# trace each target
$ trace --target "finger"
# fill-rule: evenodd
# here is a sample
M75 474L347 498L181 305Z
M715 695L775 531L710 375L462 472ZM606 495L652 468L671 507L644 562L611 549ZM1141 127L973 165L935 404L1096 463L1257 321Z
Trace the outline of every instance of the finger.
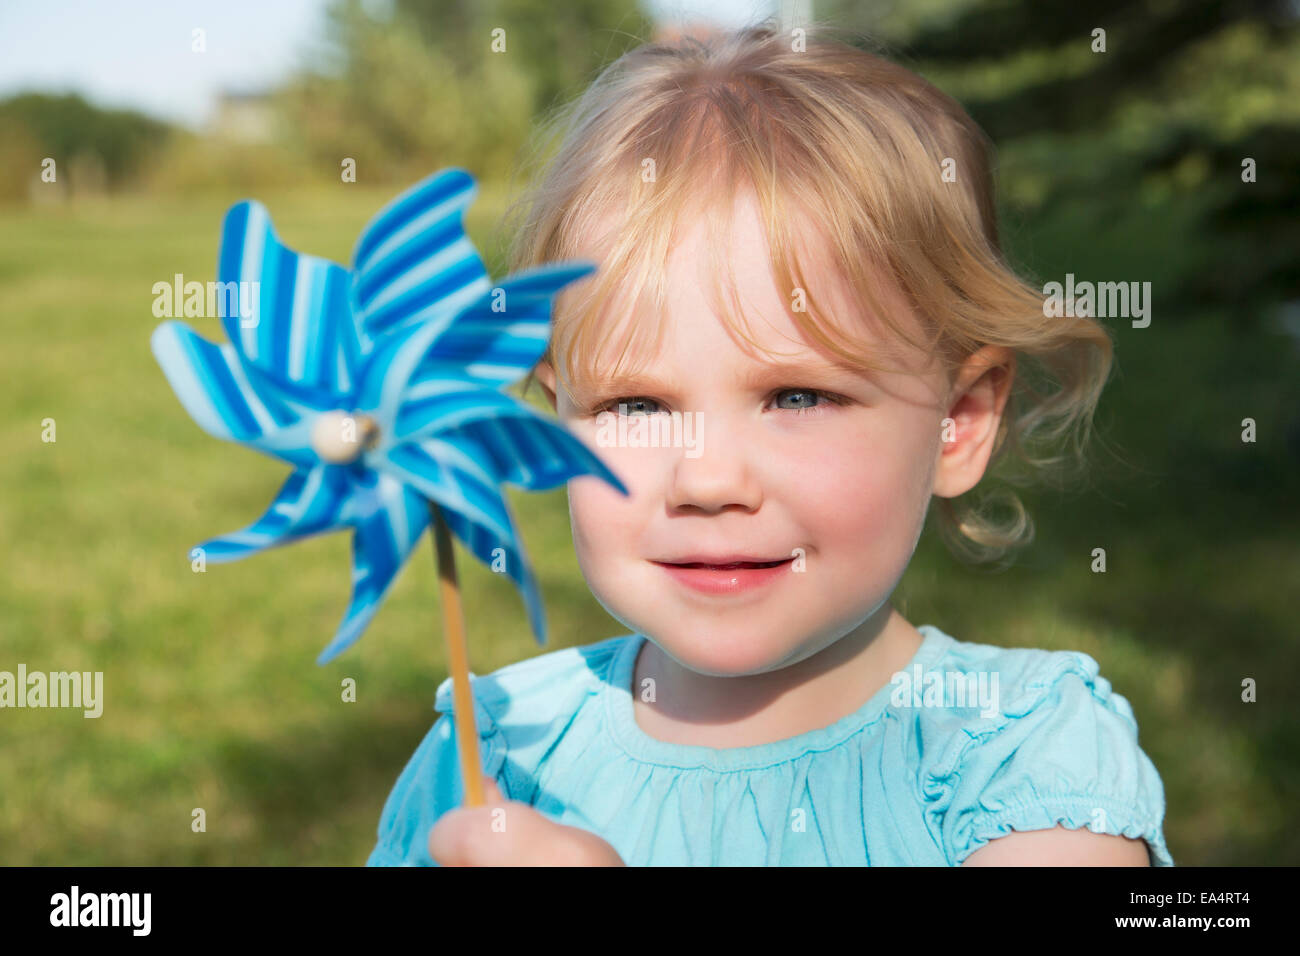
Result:
M429 844L430 857L441 866L454 867L484 867L517 865L519 861L531 858L530 844L517 829L494 829L483 814L482 807L469 811L474 816L454 818L445 824L446 817L440 819L430 831Z
M508 859L518 850L511 844L516 832L502 826L505 811L500 807L484 806L471 808L461 807L447 812L435 822L429 833L428 847L431 858L441 866L485 866L500 865L500 861Z
M430 830L427 844L431 858L441 866L497 866L517 864L519 860L530 859L538 828L538 820L529 807L501 798L498 790L497 798L489 798L485 806L455 808L442 815Z
M484 805L475 807L461 805L443 814L431 829L428 838L428 847L431 858L441 866L470 866L489 865L484 850L488 848L495 849L501 841L483 843L482 834L490 831L493 809L500 811L507 801L492 776L482 775Z
M454 809L442 815L431 828L428 839L428 848L430 856L438 865L450 867L470 865L468 857L470 842L470 832L462 809Z

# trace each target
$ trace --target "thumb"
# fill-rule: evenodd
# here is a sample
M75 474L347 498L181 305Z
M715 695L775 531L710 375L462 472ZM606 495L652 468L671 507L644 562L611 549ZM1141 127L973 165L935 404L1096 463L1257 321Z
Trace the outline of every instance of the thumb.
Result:
M496 782L492 777L484 775L482 778L484 795L485 802L490 805L502 805L506 800Z

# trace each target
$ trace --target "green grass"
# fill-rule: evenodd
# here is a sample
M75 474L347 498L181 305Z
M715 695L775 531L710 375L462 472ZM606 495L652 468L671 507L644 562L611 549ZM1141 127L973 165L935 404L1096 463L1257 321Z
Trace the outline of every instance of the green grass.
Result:
M0 212L0 378L6 386L0 429L0 533L8 558L0 584L0 669L103 671L104 716L93 721L70 709L0 711L0 864L355 864L366 859L385 795L431 722L433 691L446 674L431 548L425 540L361 642L326 667L314 665L348 601L349 541L340 533L194 574L186 553L198 540L248 524L264 508L286 474L283 465L207 437L180 407L150 354L152 284L177 272L201 281L213 278L221 216L236 194L192 200L137 197ZM1118 457L1103 464L1086 493L1028 495L1039 537L1015 568L998 576L960 566L927 533L899 597L912 623L933 623L962 640L1087 651L1136 710L1144 746L1163 775L1169 804L1165 833L1179 864L1297 862L1300 844L1284 794L1296 792L1298 723L1289 696L1300 675L1293 610L1296 587L1296 468L1281 438L1296 404L1294 353L1279 339L1234 330L1230 316L1157 314L1150 330L1119 330L1121 374L1108 390L1098 422ZM563 489L544 494L509 493L546 599L554 649L599 640L624 630L588 594L573 556ZM331 193L260 192L285 243L344 262L362 224L391 193L348 186ZM516 590L460 551L461 579L476 674L537 654ZM1032 260L1046 274L1057 250L1073 235L1067 222L1035 239ZM470 229L482 246L501 202L489 190L470 213ZM1153 241L1147 211L1104 238L1121 257L1126 235ZM1073 270L1082 278L1138 278L1093 262ZM1242 446L1237 422L1248 414L1259 420L1260 443ZM1240 703L1240 680L1258 679L1260 702ZM1108 573L1090 573L1090 550L1107 548ZM200 333L222 339L216 319L195 319ZM340 700L344 677L356 678L357 702ZM207 832L191 832L191 811L206 810ZM57 442L40 441L45 418L56 420ZM1148 254L1143 269L1160 270L1161 257Z

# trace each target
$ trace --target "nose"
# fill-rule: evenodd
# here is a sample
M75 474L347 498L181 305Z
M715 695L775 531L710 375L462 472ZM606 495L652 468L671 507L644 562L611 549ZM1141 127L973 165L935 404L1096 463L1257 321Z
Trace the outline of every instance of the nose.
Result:
M762 491L752 460L754 444L746 441L737 429L711 427L709 431L709 439L698 456L692 457L680 453L675 463L667 496L667 504L672 510L714 513L729 509L756 510L762 502Z

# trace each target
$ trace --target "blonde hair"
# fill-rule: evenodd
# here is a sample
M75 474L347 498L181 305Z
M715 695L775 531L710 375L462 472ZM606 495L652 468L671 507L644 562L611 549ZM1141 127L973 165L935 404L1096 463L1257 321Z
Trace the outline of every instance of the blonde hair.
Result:
M599 318L620 289L638 306L650 290L652 315L662 314L664 267L679 220L714 211L724 220L737 189L747 184L758 196L779 289L804 290L807 310L788 313L808 338L856 369L882 368L863 342L832 322L799 268L804 236L816 234L869 321L881 321L899 338L938 358L950 379L963 360L986 343L1014 350L1015 378L988 466L1012 457L1038 475L1083 454L1099 395L1111 369L1112 343L1106 330L1088 317L1045 318L1041 293L1014 274L1000 250L988 139L958 103L910 70L836 38L825 24L810 26L802 50L770 22L745 29L641 45L606 67L582 96L561 109L544 128L543 145L558 143L526 192L508 211L510 271L581 257L595 238L606 251L598 274L565 290L556 300L553 334L545 357L561 382L614 378L629 354L651 354L644 337L663 323L629 322L615 367L597 373L594 356L612 339ZM957 557L988 561L1032 540L1034 527L1017 495L1008 496L1012 514L1001 521L968 494L939 501L940 534ZM924 329L922 339L894 320L872 291L875 275L892 276ZM740 308L717 310L730 330L755 344L738 326ZM1066 454L1034 455L1031 444L1063 441Z

